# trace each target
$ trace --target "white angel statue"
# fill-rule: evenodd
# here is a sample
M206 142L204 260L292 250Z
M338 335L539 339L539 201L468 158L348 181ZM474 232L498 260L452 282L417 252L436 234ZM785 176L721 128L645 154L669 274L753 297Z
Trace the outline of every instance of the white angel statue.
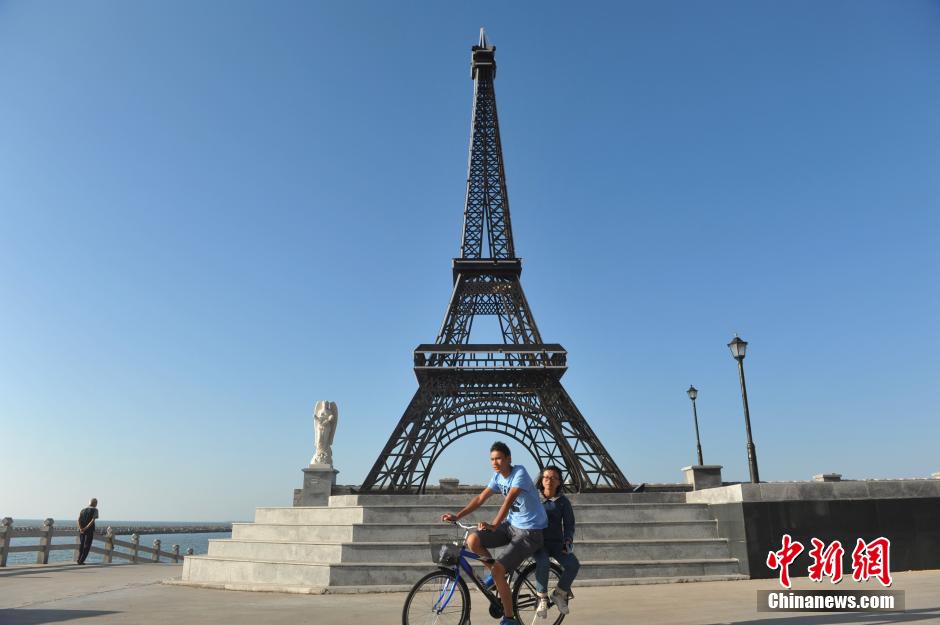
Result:
M338 419L338 410L335 402L329 401L318 401L314 409L315 453L310 464L326 464L332 466L332 445Z

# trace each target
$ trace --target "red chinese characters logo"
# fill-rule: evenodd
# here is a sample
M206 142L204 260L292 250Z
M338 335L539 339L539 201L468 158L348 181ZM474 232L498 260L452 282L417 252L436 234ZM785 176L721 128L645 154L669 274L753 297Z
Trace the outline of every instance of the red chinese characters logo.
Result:
M804 549L804 546L798 541L792 541L790 534L783 534L782 545L781 551L769 551L766 562L768 567L772 569L780 569L779 580L782 586L786 588L791 588L791 583L789 573L789 566Z
M824 542L814 537L811 540L813 547L808 553L813 561L808 570L810 581L821 582L824 576L829 577L832 584L838 584L841 580L843 575L842 566L842 558L845 553L840 541L836 540L827 547Z
M853 577L854 581L865 581L872 577L878 579L883 586L887 587L891 585L892 581L889 569L889 562L890 540L884 537L880 537L867 543L862 539L858 537L856 546L852 554Z
M888 588L892 583L890 572L890 539L883 537L879 537L867 543L859 537L852 553L852 579L859 582L874 578ZM815 537L811 538L812 548L806 554L813 560L808 569L810 581L821 582L824 577L829 577L832 584L838 584L843 578L843 558L845 551L840 541L836 540L827 546L825 542ZM780 550L769 552L766 561L767 566L772 569L779 569L779 582L785 588L791 588L791 581L789 567L804 550L804 544L795 540L788 534L782 536L782 546Z

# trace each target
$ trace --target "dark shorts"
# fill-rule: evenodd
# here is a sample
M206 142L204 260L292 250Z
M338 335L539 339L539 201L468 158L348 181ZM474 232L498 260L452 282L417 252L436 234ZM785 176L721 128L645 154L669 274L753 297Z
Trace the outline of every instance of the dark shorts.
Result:
M538 529L528 530L514 527L507 523L504 523L492 530L473 530L479 537L482 545L488 549L496 547L507 547L497 559L508 572L514 570L529 556L542 547L543 541L542 530Z

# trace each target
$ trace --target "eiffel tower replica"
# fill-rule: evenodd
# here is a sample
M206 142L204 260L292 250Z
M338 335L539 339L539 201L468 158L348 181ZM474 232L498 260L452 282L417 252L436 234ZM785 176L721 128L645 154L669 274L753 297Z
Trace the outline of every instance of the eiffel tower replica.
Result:
M495 432L521 443L537 460L540 470L551 463L566 469L570 491L632 491L631 486L559 382L567 368L565 348L555 343L544 343L520 284L521 262L514 249L494 88L495 51L481 28L479 44L472 47L471 74L475 86L464 222L460 257L453 260L453 293L435 344L421 344L414 350L414 370L420 385L360 489L361 492L424 493L433 464L450 444L462 437L476 432ZM477 344L468 342L475 316L497 316L503 343Z

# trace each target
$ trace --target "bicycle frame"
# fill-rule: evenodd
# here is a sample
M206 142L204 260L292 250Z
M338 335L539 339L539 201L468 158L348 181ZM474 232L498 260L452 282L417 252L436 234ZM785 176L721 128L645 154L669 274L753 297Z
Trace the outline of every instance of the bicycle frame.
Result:
M458 564L453 568L457 569L459 567L474 583L477 588L493 602L499 603L498 597L482 584L475 574L468 560L483 560L479 555L462 547ZM510 573L506 578L512 578Z
M465 545L467 536L473 527L455 521L454 524L466 530L457 563L452 567L439 567L453 573L455 578L455 582L451 587L447 597L440 606L441 611L445 608L449 602L456 588L456 581L462 570L471 581L477 589L489 600L491 605L495 609L502 611L502 603L499 597L482 584L474 573L469 561L472 560L482 560L481 556L470 550L466 549ZM511 580L513 572L507 574L507 582ZM441 597L438 601L443 600L443 592Z

